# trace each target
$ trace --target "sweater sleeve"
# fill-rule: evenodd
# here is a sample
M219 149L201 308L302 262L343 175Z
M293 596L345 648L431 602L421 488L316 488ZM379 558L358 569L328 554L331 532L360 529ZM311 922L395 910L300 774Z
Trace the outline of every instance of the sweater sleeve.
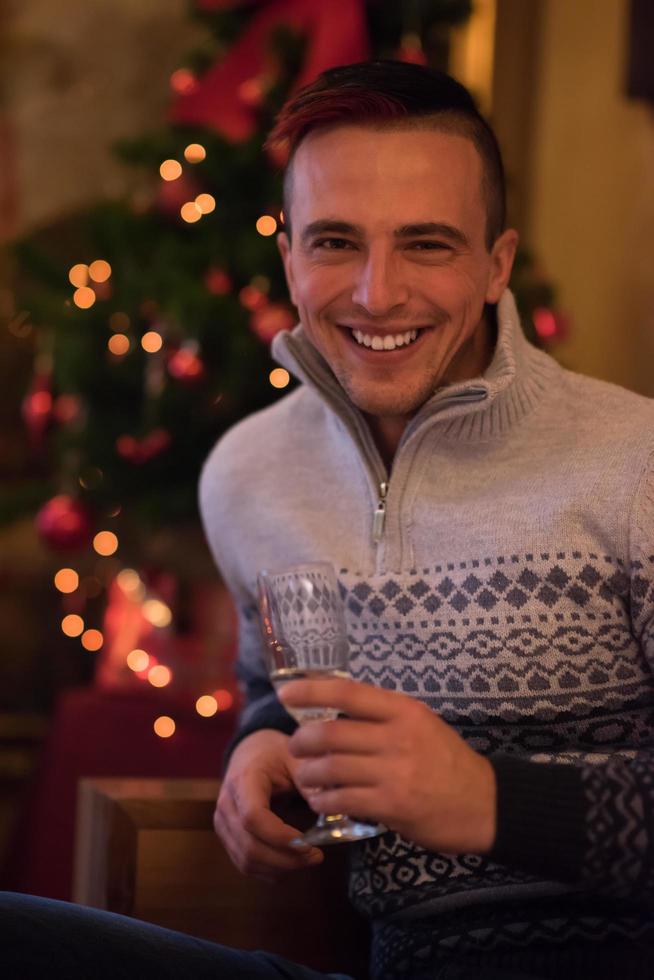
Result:
M654 897L654 746L639 747L627 756L615 754L601 762L541 763L525 758L498 754L490 758L497 778L497 833L490 859L519 869L574 883L617 897ZM630 601L633 632L654 674L654 455L650 457L633 502L630 531Z

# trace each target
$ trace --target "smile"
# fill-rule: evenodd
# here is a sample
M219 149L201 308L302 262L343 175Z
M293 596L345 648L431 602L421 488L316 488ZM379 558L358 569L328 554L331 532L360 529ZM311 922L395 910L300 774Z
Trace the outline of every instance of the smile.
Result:
M358 330L350 330L350 334L357 344L376 351L392 351L398 348L409 346L415 342L418 336L419 330L412 329L403 333L389 334L382 336L375 334L368 334Z

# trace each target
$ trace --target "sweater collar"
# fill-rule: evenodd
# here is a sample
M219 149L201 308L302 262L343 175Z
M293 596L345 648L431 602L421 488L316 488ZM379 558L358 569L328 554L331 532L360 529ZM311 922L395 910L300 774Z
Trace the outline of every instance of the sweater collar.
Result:
M550 356L534 347L525 337L512 293L506 289L497 306L498 336L492 360L484 374L478 377L448 385L436 390L411 421L405 434L405 439L428 419L443 426L443 437L461 440L471 440L501 435L533 410L559 367ZM276 336L272 345L272 356L296 377L317 392L337 414L357 412L326 362L308 339L302 326L298 325L293 331L283 331Z

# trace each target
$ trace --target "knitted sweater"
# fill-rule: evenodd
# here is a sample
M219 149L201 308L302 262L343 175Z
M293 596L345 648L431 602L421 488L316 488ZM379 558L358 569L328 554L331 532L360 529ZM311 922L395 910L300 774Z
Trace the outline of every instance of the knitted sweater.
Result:
M409 423L388 474L363 419L300 327L277 336L272 353L304 383L272 407L247 418L222 437L201 474L200 501L208 541L240 612L239 674L246 696L239 736L260 728L295 729L269 685L262 656L255 596L256 571L320 559L334 563L344 592L353 678L419 697L494 764L498 786L498 831L490 855L430 853L392 833L352 846L351 899L373 921L373 977L413 976L420 965L456 950L467 955L569 943L605 943L615 938L654 943L654 402L612 385L569 372L525 340L510 292L498 303L498 335L494 356L484 376L440 388Z

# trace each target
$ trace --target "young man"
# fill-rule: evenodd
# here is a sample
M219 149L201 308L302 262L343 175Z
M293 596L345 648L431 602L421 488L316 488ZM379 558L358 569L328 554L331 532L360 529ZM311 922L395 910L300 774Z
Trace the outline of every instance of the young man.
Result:
M654 960L654 790L652 737L654 717L654 403L623 390L566 371L526 341L507 287L518 235L504 228L504 183L497 143L465 90L450 78L417 66L384 62L330 70L286 106L271 139L288 145L284 233L278 240L300 326L275 340L274 355L304 383L280 402L240 423L218 443L202 474L201 503L208 541L241 611L239 670L247 698L216 809L216 829L238 867L249 874L273 876L322 860L320 851L291 847L297 831L272 814L270 798L277 790L299 790L317 812L349 812L387 825L388 833L353 846L351 895L373 924L372 977L569 978L650 977ZM347 608L352 680L288 683L280 696L286 704L331 705L348 716L297 730L270 687L263 662L255 595L256 572L316 560L330 560L337 569ZM11 896L3 904L8 933L35 918L68 937L77 932L76 956L98 935L111 974L194 976L308 977L316 975L262 954L242 954L166 933L164 957L151 927Z

